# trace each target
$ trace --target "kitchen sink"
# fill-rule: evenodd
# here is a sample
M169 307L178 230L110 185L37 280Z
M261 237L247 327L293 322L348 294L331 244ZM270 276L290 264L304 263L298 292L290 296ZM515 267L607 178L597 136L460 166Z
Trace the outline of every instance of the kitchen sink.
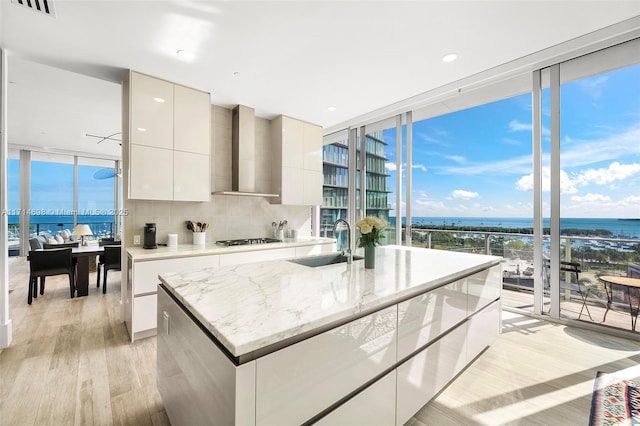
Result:
M305 266L312 267L317 267L340 263L346 263L348 258L346 255L338 254L332 254L326 255L291 259L288 261L295 263ZM361 260L365 257L354 255L353 257L353 261Z

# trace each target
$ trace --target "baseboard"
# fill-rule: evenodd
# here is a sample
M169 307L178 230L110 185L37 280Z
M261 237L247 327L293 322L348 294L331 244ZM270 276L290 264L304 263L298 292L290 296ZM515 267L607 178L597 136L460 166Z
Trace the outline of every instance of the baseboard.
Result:
M12 322L13 321L9 320L5 323L0 325L0 349L7 348L11 344L12 338Z

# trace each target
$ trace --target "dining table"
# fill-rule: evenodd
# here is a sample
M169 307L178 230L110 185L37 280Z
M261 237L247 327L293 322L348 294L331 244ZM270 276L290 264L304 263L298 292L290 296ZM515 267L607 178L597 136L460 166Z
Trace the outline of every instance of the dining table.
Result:
M76 267L76 296L88 296L88 289L90 265L90 258L95 257L104 252L104 246L96 245L82 245L72 248L72 256L77 260Z
M626 293L626 297L629 305L632 327L632 331L635 331L638 316L640 309L640 278L636 278L623 276L602 276L598 278L604 283L607 299L607 307L603 319L605 323L607 314L611 308L613 301L613 286L620 286L624 288ZM632 298L632 289L636 296Z

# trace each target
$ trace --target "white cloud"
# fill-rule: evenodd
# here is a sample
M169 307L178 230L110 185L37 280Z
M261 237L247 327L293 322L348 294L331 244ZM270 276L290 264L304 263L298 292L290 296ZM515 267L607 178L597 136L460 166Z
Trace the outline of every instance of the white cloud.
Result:
M469 200L475 198L476 198L480 195L476 192L474 192L463 190L456 190L452 191L451 196L455 199Z
M639 210L640 208L640 196L635 196L631 195L633 196L629 196L623 199L621 202L626 204L635 205Z
M427 169L424 165L420 164L413 164L412 167L414 169L419 169L425 172L427 171Z
M462 156L454 155L449 155L444 157L458 163L462 163L466 162L466 158Z
M395 163L387 162L385 164L385 169L388 171L396 171L397 169L396 165Z
M578 191L566 172L560 169L560 188L562 194L572 194L578 192ZM533 174L528 174L530 175L523 176L516 182L515 186L518 191L533 191ZM543 167L542 172L542 188L543 192L549 192L551 179L550 174L550 168L546 167Z
M513 120L509 122L509 130L513 132L516 131L531 131L532 129L532 124L528 123L522 123L517 120Z
M623 180L637 173L640 173L640 164L636 163L623 165L616 161L610 164L608 168L592 169L588 169L580 173L575 180L575 183L583 186L593 183L600 185L608 184L618 180Z
M596 76L579 80L578 84L584 92L590 96L594 99L598 99L601 95L604 88L609 77L600 75L602 76Z
M575 196L571 197L571 201L582 203L596 203L611 202L611 197L600 194L589 193L583 196Z

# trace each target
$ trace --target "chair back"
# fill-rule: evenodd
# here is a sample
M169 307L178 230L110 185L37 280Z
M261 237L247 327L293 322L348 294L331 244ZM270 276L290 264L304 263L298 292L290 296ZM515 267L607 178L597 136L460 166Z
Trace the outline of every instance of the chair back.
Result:
M30 249L32 250L43 249L43 246L41 241L37 238L31 238L30 240L29 238Z
M112 239L103 239L98 242L99 246L100 246L121 245L121 241L116 241Z
M580 265L578 262L560 261L560 272L569 272L575 274L576 282L577 284L579 281L579 273L581 273ZM543 276L545 289L549 287L550 261L547 257L543 259L544 274Z
M69 274L73 273L72 248L63 248L61 249L42 250L30 251L29 255L30 271L32 276L46 276L62 274Z
M114 269L121 270L121 245L108 245L104 247L104 269Z

